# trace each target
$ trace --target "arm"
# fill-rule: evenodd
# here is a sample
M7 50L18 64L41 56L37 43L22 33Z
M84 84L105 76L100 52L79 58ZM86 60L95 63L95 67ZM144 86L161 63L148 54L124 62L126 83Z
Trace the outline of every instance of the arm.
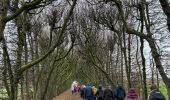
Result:
M86 99L86 89L84 89L84 96Z
M95 95L96 96L98 96L99 93L97 89L97 91Z
M124 95L126 98L126 91L124 89Z
M114 99L114 93L115 92L111 91L112 95L112 99Z

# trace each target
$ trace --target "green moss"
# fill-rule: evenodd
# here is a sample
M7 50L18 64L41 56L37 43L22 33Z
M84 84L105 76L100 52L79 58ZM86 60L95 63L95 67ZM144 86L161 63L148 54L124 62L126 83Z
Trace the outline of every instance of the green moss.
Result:
M165 85L161 85L163 86L160 86L159 91L160 89L161 93L163 93L166 98L166 100L168 100L167 90Z

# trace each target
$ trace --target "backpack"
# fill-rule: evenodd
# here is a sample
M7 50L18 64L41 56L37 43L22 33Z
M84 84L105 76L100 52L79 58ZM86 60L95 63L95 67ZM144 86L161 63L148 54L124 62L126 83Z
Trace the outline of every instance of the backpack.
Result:
M104 93L103 90L99 90L98 97L103 97Z
M108 97L112 97L113 96L113 92L112 91L108 89L108 90L105 91L106 95L104 96Z
M90 97L93 96L92 88L88 86L89 87L86 87L85 91L85 95L86 97Z
M123 99L125 96L125 91L122 89L118 89L116 93L116 97L120 99Z

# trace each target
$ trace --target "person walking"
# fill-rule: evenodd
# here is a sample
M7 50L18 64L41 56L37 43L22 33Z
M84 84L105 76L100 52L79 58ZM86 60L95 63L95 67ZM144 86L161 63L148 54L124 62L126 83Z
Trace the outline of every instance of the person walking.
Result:
M94 85L92 88L92 89L94 100L96 100L96 97L97 89Z
M149 100L166 100L165 96L159 91L158 87L154 84L150 87L150 91L151 90L149 97Z
M107 86L107 87L104 91L104 100L114 100L115 98L114 99L114 94L111 88L111 86Z
M116 100L124 100L126 96L126 93L122 85L118 85L115 91L115 96Z
M77 85L75 87L75 92L78 93L79 93L80 89L80 87L81 86Z
M86 86L84 85L82 85L80 89L80 95L83 100L85 100L85 90Z
M103 92L102 87L101 84L98 88L98 89L96 94L97 100L103 100L104 90Z
M71 83L71 88L72 94L75 93L75 86L79 85L78 84L77 81L73 81L72 85Z
M138 100L138 96L139 97L137 92L136 92L135 88L130 88L127 94L127 100Z
M93 95L92 88L90 84L88 84L85 89L85 100L94 100Z

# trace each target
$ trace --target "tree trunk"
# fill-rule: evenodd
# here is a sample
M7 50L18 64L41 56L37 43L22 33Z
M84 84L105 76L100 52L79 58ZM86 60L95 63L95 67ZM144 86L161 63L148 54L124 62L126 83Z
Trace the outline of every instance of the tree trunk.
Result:
M150 58L150 66L152 74L152 76L151 74L152 78L151 81L152 79L152 84L156 83L155 82L154 75L154 62L152 58Z
M24 97L24 77L22 77L21 80L21 92L20 90L21 94L20 98L23 100L25 100Z
M12 69L11 64L10 60L11 62L9 55L8 50L7 52L7 47L5 39L3 39L3 52L6 57L6 59L7 69L10 81L9 80L10 84L10 91L9 89L10 93L7 94L11 94L9 96L10 99L11 97L13 94L12 94L15 89L14 89L13 85L14 79L14 75ZM8 85L7 83L6 85Z
M129 72L129 67L127 59L126 47L126 43L125 34L123 31L123 36L124 46L122 50L123 50L124 57L125 63L125 67L126 65L125 70L126 68L126 73L128 84L128 90L131 86L130 76L128 75L130 75Z
M2 20L0 15L0 43L4 37L4 34L5 24Z
M159 73L157 67L156 69L156 79L157 85L159 88Z
M123 52L121 50L121 82L123 86L124 81L124 77L123 68ZM120 47L122 48L122 44L120 44L121 46Z
M131 35L129 33L128 38L128 73L129 83L130 89L132 87L131 80Z
M26 93L26 97L25 95L26 99L27 100L31 100L29 88L29 81L28 77L29 79L28 75L29 71L28 69L25 73L25 79ZM24 48L25 56L24 56L25 58L25 62L23 63L27 64L28 62L28 53L27 40L27 36L28 35L24 34ZM31 48L31 50L32 52L33 48ZM32 47L32 45L30 46Z
M169 32L170 32L170 6L168 0L159 0L161 5L164 12L167 17L167 24Z
M18 100L18 96L17 98L18 94L17 96L18 92L18 86L20 75L19 75L16 73L15 72L14 80L11 86L11 94L9 98L9 100Z
M143 81L144 89L143 87L144 91L143 89L144 96L143 100L147 100L148 95L146 94L148 94L147 90L146 77L146 70L145 59L143 51L144 45L144 43L143 38L140 38L141 46L140 48L142 60L143 70Z
M4 31L6 23L4 20L4 16L5 18L7 14L7 12L9 1L7 0L0 0L0 42L3 40L4 36Z
M120 83L121 81L121 77L119 76L121 76L119 72L121 71L121 69L120 71L121 67L119 69L118 65L119 67L118 62L119 64L119 46L117 46L117 53L116 57L117 55L116 59L115 64L116 62L115 66L116 64L115 69L116 67L116 71L115 74L113 70L114 68L114 66L112 66L112 72L114 73L114 77L113 79L118 80L115 82Z
M124 58L123 56L124 52L124 49L122 45L123 45L123 44L122 40L124 39L122 39L120 34L117 34L119 39L118 38L119 42L118 40L120 46L121 54L121 82L123 86L124 84L123 85L124 81L124 77L123 66L124 59L123 61Z
M140 87L143 89L141 90L145 90L142 88L144 88L143 83L143 79L141 69L141 67L138 59L138 55L139 51L138 53L139 49L138 51L139 47L138 37L136 37L137 41L137 45L136 56L136 60L139 70L138 68L139 72L140 82ZM144 97L144 93L142 93L142 98L141 99ZM140 90L140 88L138 89Z
M8 62L7 57L7 56L4 49L4 46L3 47L3 57L4 65L2 75L3 73L3 81L8 95L9 98L10 96L11 92L10 94L10 89L8 83L7 74L8 76L8 72L7 68L8 70L7 64L7 60ZM2 44L4 45L6 44Z

